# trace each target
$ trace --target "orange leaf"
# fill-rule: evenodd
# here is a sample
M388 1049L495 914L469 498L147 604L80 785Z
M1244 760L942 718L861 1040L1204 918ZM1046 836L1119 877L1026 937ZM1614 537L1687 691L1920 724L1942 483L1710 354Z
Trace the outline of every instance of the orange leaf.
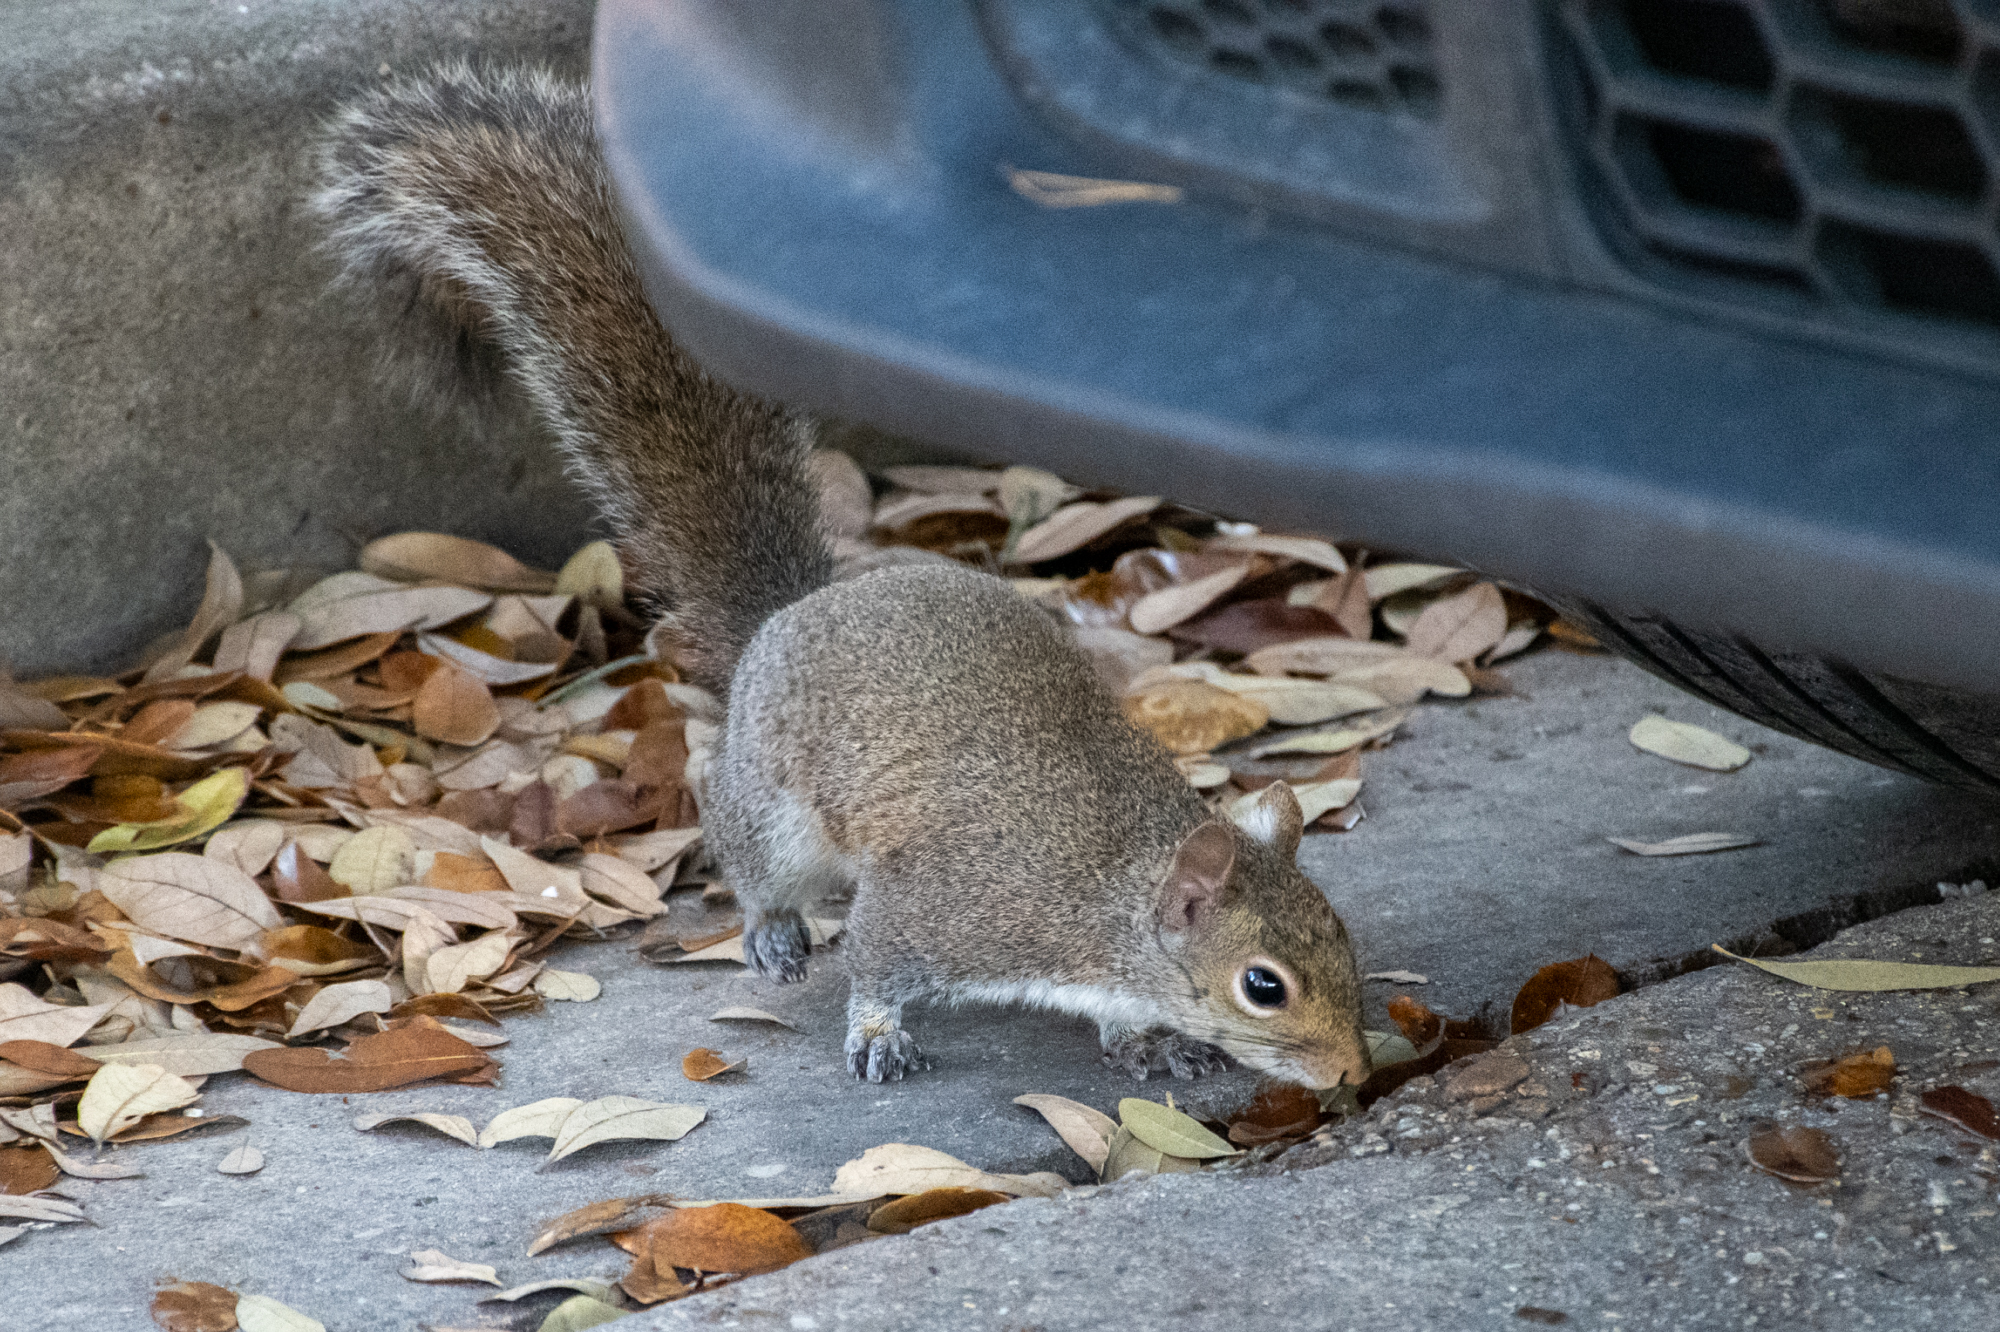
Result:
M162 1287L155 1295L151 1307L152 1318L166 1332L229 1332L239 1326L236 1314L238 1295L232 1291L206 1282L181 1282Z
M704 1272L749 1274L774 1271L811 1254L809 1247L789 1224L766 1211L733 1203L721 1203L703 1207L676 1209L647 1224L640 1233L658 1271L676 1267Z
M747 1060L741 1060L733 1064L726 1061L717 1051L706 1048L695 1048L683 1058L683 1073L689 1080L704 1082L724 1073L742 1070L747 1064Z
M1852 1099L1866 1098L1888 1090L1896 1071L1895 1058L1889 1046L1881 1046L1872 1051L1858 1052L1834 1061L1818 1061L1801 1069L1801 1077L1809 1093L1822 1096L1830 1094Z
M499 710L486 684L468 672L448 663L433 671L418 690L413 701L413 723L418 734L430 739L461 746L475 746L488 739L500 724Z
M381 658L378 668L382 688L391 695L413 697L431 675L445 664L441 658L416 651L399 651Z
M1579 1008L1590 1007L1616 996L1620 991L1615 969L1594 955L1542 967L1519 991L1512 1007L1510 1033L1517 1034L1539 1027L1556 1015L1563 1004Z
M448 852L437 852L425 880L426 886L451 891L469 893L509 890L509 886L497 868L485 861Z

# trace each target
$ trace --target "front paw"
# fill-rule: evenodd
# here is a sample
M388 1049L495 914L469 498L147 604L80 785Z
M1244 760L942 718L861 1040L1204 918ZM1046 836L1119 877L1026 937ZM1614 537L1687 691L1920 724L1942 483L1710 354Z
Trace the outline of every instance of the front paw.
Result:
M846 1046L849 1068L856 1076L872 1083L901 1080L906 1074L927 1070L930 1066L911 1037L899 1028L871 1038L861 1033L850 1034Z
M804 920L794 912L767 917L746 929L744 936L744 958L753 972L782 984L802 981L806 978L812 938Z
M1217 1046L1171 1031L1156 1029L1147 1031L1123 1033L1103 1042L1103 1060L1106 1066L1127 1072L1137 1080L1145 1081L1151 1072L1163 1069L1178 1077L1191 1079L1226 1070L1231 1064L1229 1056Z

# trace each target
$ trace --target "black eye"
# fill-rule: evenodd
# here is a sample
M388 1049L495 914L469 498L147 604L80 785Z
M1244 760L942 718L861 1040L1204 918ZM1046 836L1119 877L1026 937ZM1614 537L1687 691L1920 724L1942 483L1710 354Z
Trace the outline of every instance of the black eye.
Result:
M1244 993L1252 1004L1265 1008L1276 1008L1283 1005L1286 999L1286 988L1284 982L1270 969L1261 966L1250 968L1243 973L1242 982Z

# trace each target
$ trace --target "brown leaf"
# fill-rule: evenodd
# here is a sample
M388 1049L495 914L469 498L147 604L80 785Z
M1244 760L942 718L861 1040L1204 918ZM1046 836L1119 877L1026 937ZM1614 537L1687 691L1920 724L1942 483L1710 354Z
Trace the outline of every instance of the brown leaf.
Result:
M1813 1062L1802 1069L1800 1075L1808 1092L1818 1096L1833 1095L1853 1099L1871 1097L1890 1088L1897 1067L1891 1047L1882 1046L1873 1050L1851 1054L1838 1060Z
M17 809L36 798L53 793L88 776L102 751L94 746L76 748L39 750L0 757L0 808Z
M677 1267L701 1272L750 1274L774 1271L810 1255L810 1249L789 1224L768 1212L734 1203L719 1203L703 1207L677 1208L646 1224L635 1238L639 1251L650 1254L658 1271Z
M172 736L188 723L196 711L196 704L191 698L159 699L147 704L126 723L119 733L120 738L132 744L157 745Z
M650 1305L689 1293L690 1287L684 1286L669 1268L663 1272L656 1265L650 1251L643 1251L634 1256L631 1267L617 1284L631 1300L643 1305Z
M477 833L501 833L509 830L515 797L492 789L448 791L435 806L437 816L454 822Z
M398 633L386 632L366 636L319 650L289 654L275 667L272 682L280 686L297 681L323 681L345 676L365 665L381 658L393 648L402 635Z
M1011 561L1029 564L1060 557L1086 546L1130 520L1150 512L1159 506L1161 500L1151 497L1129 497L1105 503L1084 501L1070 504L1058 509L1047 519L1023 532L1006 557Z
M99 1062L57 1045L37 1040L12 1040L0 1042L0 1059L21 1067L48 1074L87 1080L101 1068Z
M1191 581L1175 584L1147 593L1132 605L1127 617L1132 629L1143 635L1156 635L1177 626L1199 614L1240 584L1251 571L1251 564L1245 563L1222 569Z
M897 1199L871 1211L866 1223L867 1229L879 1234L903 1234L925 1224L968 1214L987 1207L1012 1201L1009 1195L995 1191L963 1187L941 1187Z
M405 582L437 581L491 592L548 593L555 587L556 574L522 564L504 551L481 541L439 533L415 531L392 534L371 542L361 550L357 565L365 572Z
M302 983L299 974L280 966L261 966L202 955L167 957L149 965L139 963L128 945L114 953L105 967L113 976L148 998L171 1004L209 1003L226 1012L238 1012Z
M162 1287L155 1295L151 1307L152 1318L166 1332L229 1332L239 1326L236 1314L238 1295L232 1291L206 1282L180 1282Z
M679 793L671 788L644 790L630 781L619 779L604 779L585 787L561 802L556 814L556 827L560 832L579 839L598 837L653 821L670 811L663 796Z
M170 679L193 660L202 645L236 621L242 608L244 593L240 575L227 555L211 540L211 555L206 571L203 597L189 625L172 645L149 665L144 678L149 682Z
M1250 1147L1308 1135L1318 1126L1322 1112L1318 1098L1313 1092L1301 1087L1279 1084L1265 1089L1248 1105L1230 1115L1229 1140L1239 1146Z
M1996 1116L1995 1106L1990 1100L1959 1086L1948 1085L1927 1091L1919 1098L1922 1112L1942 1119L1975 1134L1990 1139L2000 1140L2000 1116Z
M1417 1000L1406 995L1397 995L1388 1000L1387 1012L1406 1039L1420 1049L1437 1039L1442 1033L1444 1020Z
M1247 655L1276 644L1343 633L1339 624L1327 612L1311 607L1290 605L1283 597L1239 601L1209 614L1174 627L1169 634L1177 642L1197 644L1211 649Z
M382 657L377 668L382 689L390 695L412 698L434 672L446 664L441 658L414 651L397 651Z
M417 692L413 701L413 724L418 734L430 739L465 747L477 746L487 740L499 726L500 714L490 690L483 681L454 665L444 664L432 672Z
M674 1195L665 1192L604 1200L570 1211L544 1224L527 1250L532 1257L574 1238L621 1231L635 1233L673 1203Z
M52 1187L61 1174L55 1158L34 1143L24 1146L0 1147L0 1195L27 1195Z
M220 764L223 756L189 756L156 746L136 743L113 735L23 731L0 732L0 742L18 750L39 751L89 749L97 751L90 770L92 775L144 774L168 781L183 781L199 777Z
M49 918L15 918L0 919L0 957L71 963L95 963L112 951L97 936L75 926Z
M1619 984L1614 968L1594 955L1542 967L1520 990L1513 1004L1510 1028L1513 1035L1528 1031L1544 1024L1557 1014L1563 1005L1579 1008L1591 1007L1619 994Z
M1359 568L1353 568L1328 583L1321 594L1308 604L1332 617L1344 632L1357 641L1367 641L1372 634L1373 622L1365 576Z
M347 887L334 880L329 873L301 849L295 840L280 849L273 861L270 872L275 896L283 902L298 903L326 901L352 896Z
M685 722L685 713L667 695L664 684L659 679L647 678L628 688L602 719L602 728L607 731L618 730L637 731L654 722L662 721Z
M489 1009L477 1001L459 993L434 993L416 996L397 1005L390 1012L390 1027L399 1027L416 1018L456 1018L480 1022L497 1027L502 1025Z
M509 891L509 886L496 867L484 860L442 851L436 853L425 879L426 886L463 893Z
M335 1094L378 1091L439 1078L459 1078L497 1067L487 1054L433 1024L398 1028L354 1040L337 1060L321 1047L256 1050L245 1057L244 1068L260 1079L292 1092Z
M688 757L684 723L674 719L664 719L645 725L635 736L621 773L622 779L638 787L669 790L677 789L685 771Z
M1746 1157L1758 1169L1790 1181L1809 1185L1824 1183L1838 1178L1840 1161L1833 1139L1823 1131L1815 1128L1791 1126L1756 1134L1744 1142Z
M1507 632L1506 605L1497 587L1490 583L1480 583L1427 605L1411 626L1406 639L1408 650L1416 655L1451 663L1470 661L1496 646Z
M207 1115L190 1117L177 1112L148 1115L138 1122L111 1135L106 1141L121 1144L143 1141L154 1141L177 1137L212 1136L247 1126L249 1121L237 1115ZM89 1137L74 1120L64 1120L57 1125L62 1132L77 1137Z
M683 1075L693 1081L704 1082L722 1074L744 1070L747 1065L747 1059L731 1063L726 1061L718 1051L706 1048L696 1048L683 1057Z
M1127 695L1121 703L1126 717L1175 754L1199 754L1256 733L1269 722L1269 712L1261 703L1203 681L1177 678L1165 680Z

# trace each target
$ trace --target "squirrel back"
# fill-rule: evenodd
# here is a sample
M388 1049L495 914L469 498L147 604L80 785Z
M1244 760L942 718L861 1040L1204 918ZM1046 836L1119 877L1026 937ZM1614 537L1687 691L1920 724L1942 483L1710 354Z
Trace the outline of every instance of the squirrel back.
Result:
M676 347L647 302L619 224L583 88L538 71L482 71L457 63L387 86L343 108L323 144L315 207L331 225L331 245L350 284L392 295L409 317L395 354L420 396L448 400L491 392L502 373L514 380L553 429L573 472L614 526L633 585L665 611L689 678L723 698L742 650L769 615L830 581L833 565L808 467L812 431L806 421L711 379Z

